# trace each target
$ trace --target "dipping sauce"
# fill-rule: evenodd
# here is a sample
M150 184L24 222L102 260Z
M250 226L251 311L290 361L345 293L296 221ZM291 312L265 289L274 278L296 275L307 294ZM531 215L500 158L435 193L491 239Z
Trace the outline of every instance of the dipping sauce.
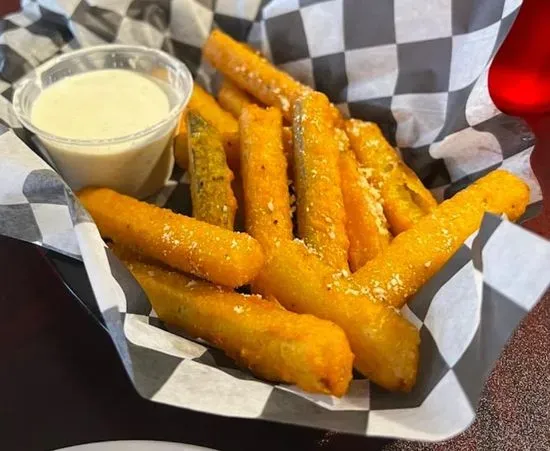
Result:
M144 76L134 72L118 69L108 69L79 74L65 78L45 89L38 97L32 106L31 121L35 126L51 134L64 138L92 140L116 138L136 133L163 120L170 111L169 99L159 84Z
M167 121L171 108L171 89L166 82L129 70L119 69L104 69L69 76L45 88L33 102L30 117L32 125L57 138L51 140L45 135L39 136L54 163L69 185L75 190L88 186L103 186L139 198L147 197L162 187L170 175L173 166L172 145L173 132L177 124L177 118ZM163 124L150 133L134 136L157 124ZM114 138L115 142L97 142Z

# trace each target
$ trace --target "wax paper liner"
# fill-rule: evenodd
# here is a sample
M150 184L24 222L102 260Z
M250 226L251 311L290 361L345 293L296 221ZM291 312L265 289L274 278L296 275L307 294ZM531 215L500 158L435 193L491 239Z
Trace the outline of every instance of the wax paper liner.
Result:
M236 37L260 48L270 59L302 81L328 94L345 114L378 122L390 141L399 146L403 157L440 199L449 196L492 169L502 166L523 177L531 187L531 212L540 202L540 190L528 165L534 139L523 122L498 113L487 93L487 66L516 17L519 1L478 1L352 0L216 0L23 0L23 10L0 21L0 229L0 233L83 260L101 315L100 321L108 330L138 393L154 401L227 416L266 419L364 435L431 441L445 439L464 430L471 423L484 380L513 330L549 285L550 243L504 220L487 214L477 237L472 237L402 311L421 331L421 358L418 382L410 394L391 394L356 376L347 395L341 398L305 393L295 387L270 384L235 366L223 353L167 327L157 318L140 286L105 246L95 225L65 183L38 155L49 160L34 138L20 126L10 107L14 83L29 70L57 54L74 48L108 42L135 43L163 49L186 61L199 82L211 89L213 70L201 60L201 47L212 26L218 26ZM189 206L189 189L184 174L175 169L171 182L152 201L185 213Z

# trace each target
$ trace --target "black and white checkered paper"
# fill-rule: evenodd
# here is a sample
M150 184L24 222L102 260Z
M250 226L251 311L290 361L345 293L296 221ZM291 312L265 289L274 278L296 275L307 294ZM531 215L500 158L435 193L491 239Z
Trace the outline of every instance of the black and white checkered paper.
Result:
M154 401L227 416L265 419L358 434L430 441L445 439L462 431L471 423L484 380L515 327L536 302L549 284L550 243L502 219L487 214L480 229L402 311L421 331L421 360L417 385L410 394L391 394L358 377L353 380L349 393L342 398L304 393L295 387L270 384L235 366L224 354L163 324L156 316L140 286L103 244L97 229L61 177L34 152L42 153L33 138L20 126L11 109L12 86L23 74L60 52L106 42L140 44L163 49L185 61L199 81L209 88L213 70L201 60L201 46L214 25L260 48L266 56L300 80L328 94L345 114L379 123L390 141L399 146L405 160L440 198L447 197L496 167L503 167L523 177L532 189L532 206L540 202L540 190L528 164L534 140L524 123L499 113L487 92L487 67L514 20L519 0L424 0L270 0L22 0L23 11L0 20L0 233L51 249L83 261L103 320L138 392ZM183 175L176 170L172 182L152 201L188 214L189 192Z

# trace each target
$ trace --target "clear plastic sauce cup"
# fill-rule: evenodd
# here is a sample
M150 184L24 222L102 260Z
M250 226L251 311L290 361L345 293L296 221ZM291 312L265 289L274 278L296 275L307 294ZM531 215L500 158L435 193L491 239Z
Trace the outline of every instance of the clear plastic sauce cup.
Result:
M109 187L119 192L140 198L147 197L162 188L170 176L174 162L172 148L172 139L182 112L189 100L193 87L192 77L186 66L175 58L161 51L144 47L114 44L87 48L60 56L46 63L27 75L17 84L13 100L14 110L21 123L39 138L59 172L72 189L77 190L87 186ZM155 82L166 93L169 103L169 111L161 121L130 135L101 139L72 139L51 134L33 124L31 118L33 104L44 90L63 79L75 75L104 69L120 69L136 72Z

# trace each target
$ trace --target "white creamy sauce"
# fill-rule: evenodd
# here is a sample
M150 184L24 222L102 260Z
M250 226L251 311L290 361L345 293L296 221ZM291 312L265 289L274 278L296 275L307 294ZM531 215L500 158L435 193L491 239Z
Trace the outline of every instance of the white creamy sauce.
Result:
M31 112L32 125L58 138L50 139L45 136L39 136L51 159L69 185L75 190L88 186L100 186L109 187L122 193L141 198L147 197L162 188L169 177L173 167L172 138L179 119L177 115L170 116L171 100L175 95L167 83L128 70L116 69L105 69L69 76L48 87L35 99ZM158 128L139 137L133 135L156 124L160 124ZM98 139L124 138L115 142L102 142ZM76 141L62 141L68 138Z
M79 74L65 78L45 89L34 102L31 114L31 122L37 127L48 133L61 137L75 139L104 139L115 138L133 134L162 121L170 111L170 105L168 97L160 85L150 79L134 72L118 69L105 69Z

